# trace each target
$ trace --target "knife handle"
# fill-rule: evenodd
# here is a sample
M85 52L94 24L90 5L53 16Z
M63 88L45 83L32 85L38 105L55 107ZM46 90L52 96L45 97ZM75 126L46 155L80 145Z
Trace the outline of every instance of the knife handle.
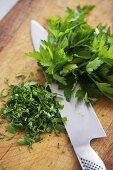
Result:
M83 145L85 146L81 146L77 148L75 149L77 150L75 150L79 161L83 170L106 170L106 168L103 162L96 152L94 151L90 145Z

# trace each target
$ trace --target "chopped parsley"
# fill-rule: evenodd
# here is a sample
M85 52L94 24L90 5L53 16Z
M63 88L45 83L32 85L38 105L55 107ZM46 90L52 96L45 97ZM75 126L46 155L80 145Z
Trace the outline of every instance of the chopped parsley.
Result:
M7 140L11 140L15 136L16 132L24 131L26 133L24 137L23 135L18 141L18 144L22 145L26 144L30 146L31 147L33 142L39 142L41 139L40 134L42 133L55 131L57 133L61 132L64 128L64 125L61 123L66 121L67 120L65 117L61 119L59 109L63 108L63 106L59 104L56 94L52 93L51 93L49 85L46 82L45 85L40 85L35 82L31 81L30 82L20 83L16 85L13 85L9 87L8 95L8 99L4 107L0 110L0 114L6 119L7 119L9 123L6 127L6 131L12 133L12 137L11 135ZM1 138L4 138L3 134L2 136L1 134Z

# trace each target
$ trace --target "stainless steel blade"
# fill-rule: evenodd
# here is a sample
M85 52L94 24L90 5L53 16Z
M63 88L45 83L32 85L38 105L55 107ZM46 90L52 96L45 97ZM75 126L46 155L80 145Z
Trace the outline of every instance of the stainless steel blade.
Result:
M31 32L33 45L35 50L38 51L39 51L40 46L41 42L41 40L47 40L48 33L39 23L34 20L32 20L31 23Z
M69 137L72 144L74 148L83 144L90 142L90 140L94 138L105 137L106 135L104 130L98 118L91 105L88 106L82 101L78 103L76 98L73 94L71 101L69 102L66 101L63 94L63 91L58 89L58 85L54 84L52 86L52 91L61 95L62 96L62 100L61 101L63 104L65 109L61 110L61 116L67 116L68 121L66 122L65 126ZM40 24L33 20L31 22L31 28L32 40L34 47L36 51L39 51L40 43L41 45L41 40L47 40L48 33L47 32Z

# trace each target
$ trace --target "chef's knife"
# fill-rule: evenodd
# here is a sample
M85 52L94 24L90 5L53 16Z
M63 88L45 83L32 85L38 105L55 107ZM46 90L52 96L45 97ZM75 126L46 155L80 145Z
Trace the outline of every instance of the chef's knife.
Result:
M62 96L62 100L61 101L64 106L64 108L60 111L62 117L66 116L68 120L65 124L65 127L73 147L76 154L83 170L106 170L105 166L103 162L96 152L92 149L90 145L90 141L95 138L105 137L106 136L105 132L94 111L91 105L87 106L84 101L78 102L74 94L73 95L70 102L67 102L64 96L63 91L58 89L58 85L53 83L51 88L52 92L60 94ZM41 40L47 40L48 34L48 33L39 23L32 19L31 24L31 32L33 45L35 50L38 51L40 50Z

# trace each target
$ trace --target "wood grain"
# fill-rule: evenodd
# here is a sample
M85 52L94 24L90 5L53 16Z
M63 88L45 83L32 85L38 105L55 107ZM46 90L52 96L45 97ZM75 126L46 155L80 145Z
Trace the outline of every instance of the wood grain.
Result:
M73 8L78 5L95 4L96 8L93 10L88 18L89 23L94 26L101 22L108 25L113 29L113 0L91 0L93 1L87 0L49 0L20 0L15 6L0 23L0 89L7 87L4 84L4 78L9 76L9 84L16 82L18 80L14 77L18 73L23 73L27 75L32 71L36 74L35 75L34 79L38 79L38 81L44 81L44 78L41 72L36 63L33 59L24 56L25 52L33 50L30 34L30 23L31 19L35 19L47 28L47 20L48 16L53 15L58 15L65 16L64 8L68 6ZM34 144L33 149L30 153L26 146L20 148L16 143L20 135L19 134L11 141L0 140L0 169L3 166L7 168L7 170L67 170L79 170L81 169L75 154L68 138L67 135L62 133L58 138L54 133L50 135L46 134L43 142ZM107 134L107 138L103 139L96 139L91 142L93 147L99 154L104 161L108 170L113 170L113 102L103 97L101 101L94 105L94 108ZM0 131L3 131L4 129L3 125L0 125ZM59 142L59 148L57 147Z

